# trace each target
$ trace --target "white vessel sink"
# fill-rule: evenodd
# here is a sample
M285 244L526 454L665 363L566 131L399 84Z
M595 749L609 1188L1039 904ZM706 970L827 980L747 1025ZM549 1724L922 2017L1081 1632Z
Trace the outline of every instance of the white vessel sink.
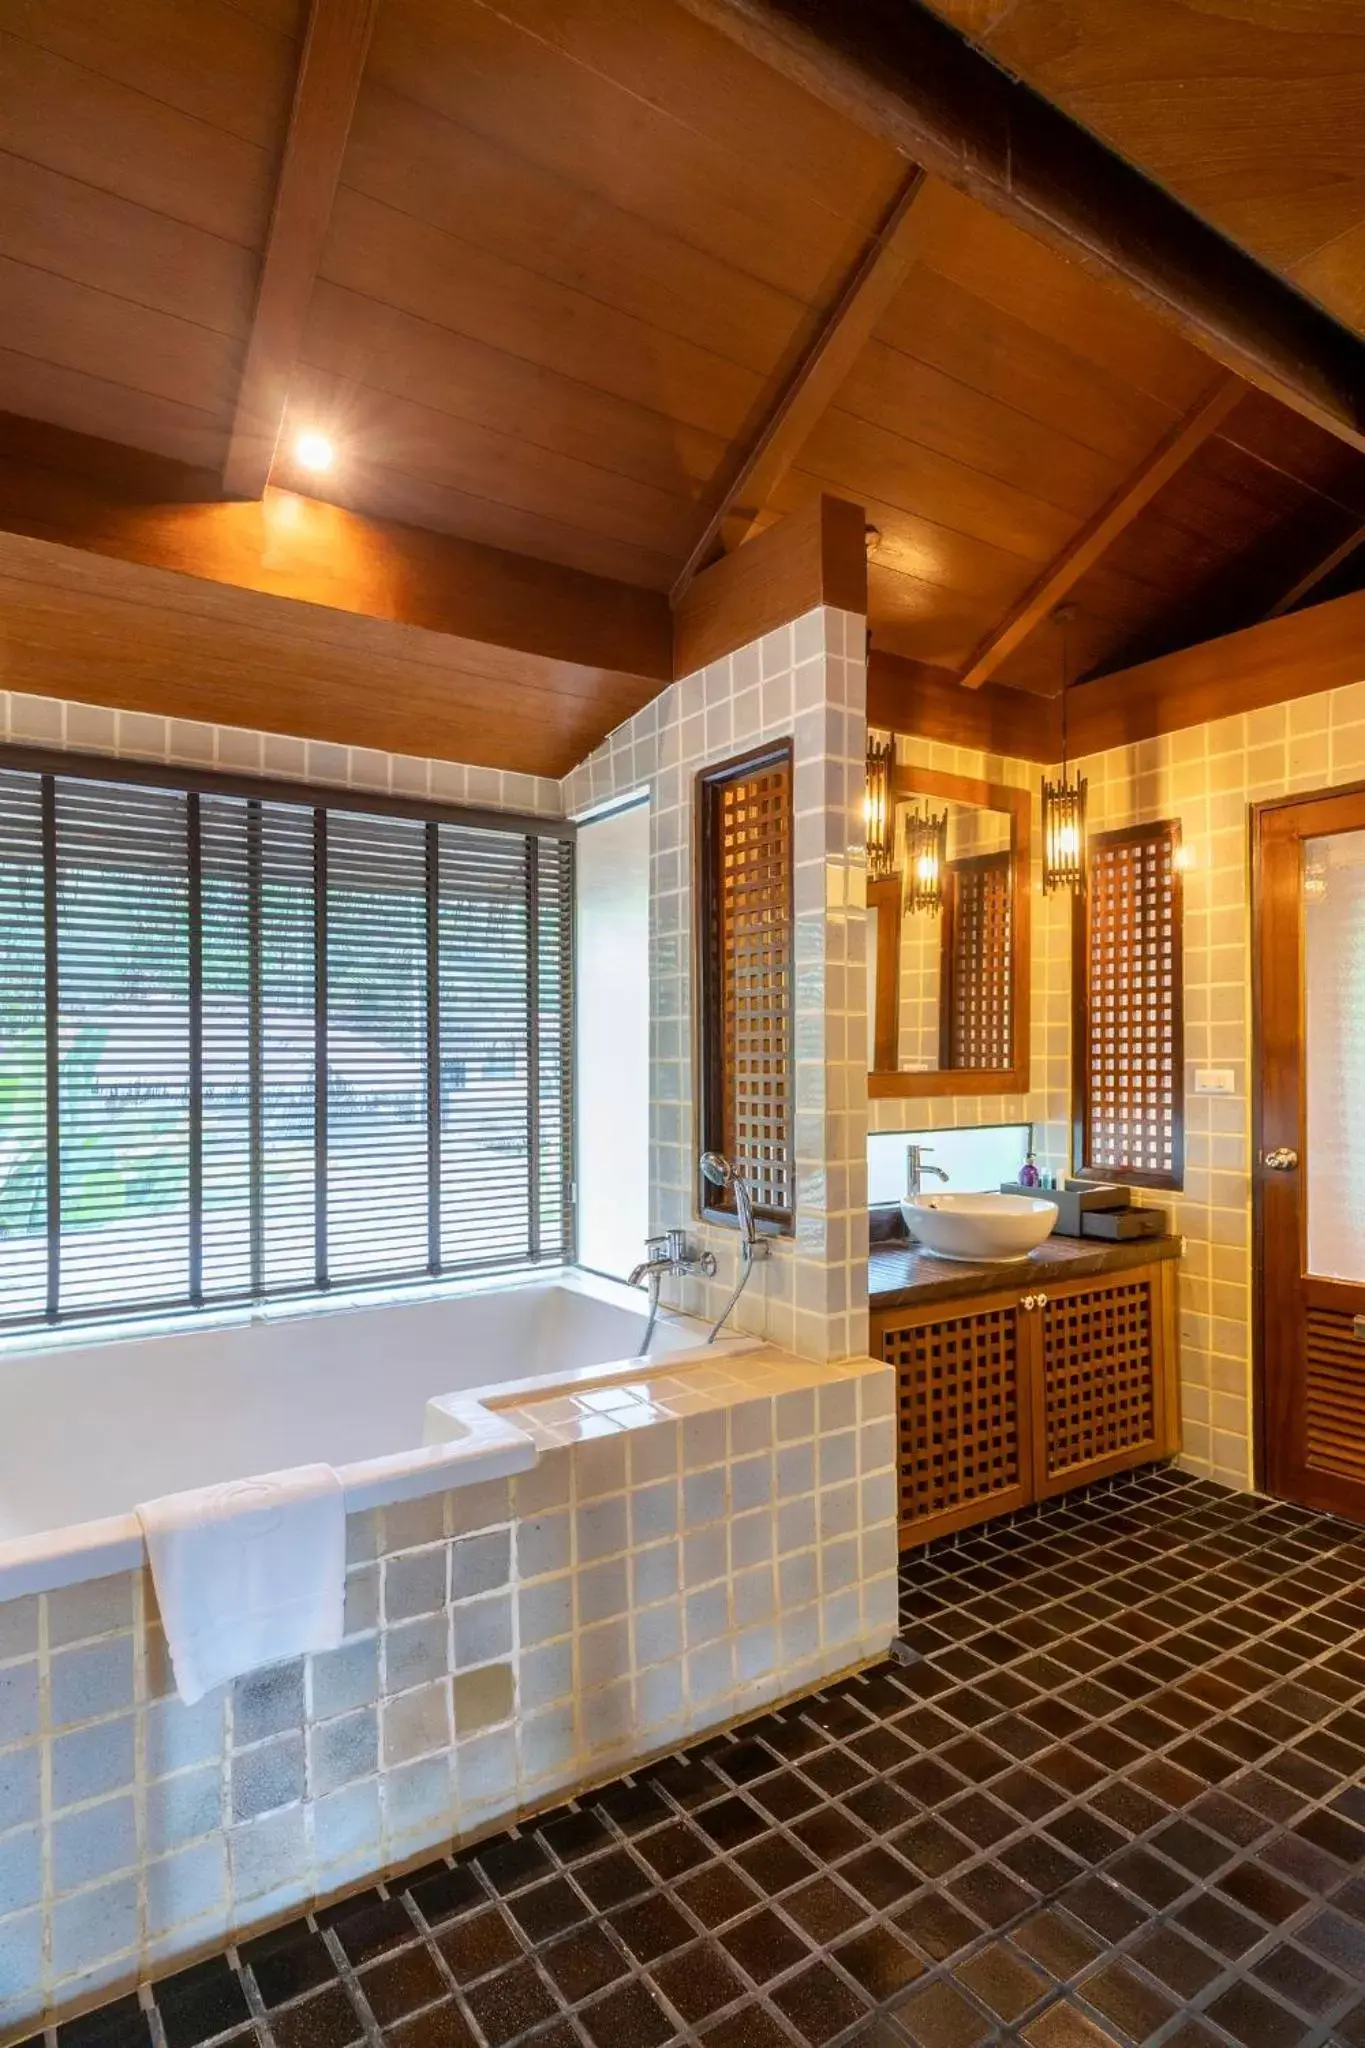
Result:
M1041 1198L1000 1193L959 1194L927 1193L901 1201L901 1210L909 1232L925 1249L942 1258L967 1262L1019 1263L1052 1232L1059 1215L1057 1205Z

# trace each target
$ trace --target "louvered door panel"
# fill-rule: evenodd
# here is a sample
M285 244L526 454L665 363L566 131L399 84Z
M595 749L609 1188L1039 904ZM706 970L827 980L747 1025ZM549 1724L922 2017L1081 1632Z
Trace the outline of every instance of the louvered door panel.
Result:
M1365 1485L1365 1341L1355 1336L1356 1318L1349 1312L1314 1306L1306 1317L1305 1427L1306 1462L1312 1470Z
M900 1454L900 1519L902 1543L917 1543L1022 1505L1029 1496L1028 1387L1017 1298L1010 1295L974 1307L972 1312L897 1320L891 1311L878 1319L880 1354L897 1371Z

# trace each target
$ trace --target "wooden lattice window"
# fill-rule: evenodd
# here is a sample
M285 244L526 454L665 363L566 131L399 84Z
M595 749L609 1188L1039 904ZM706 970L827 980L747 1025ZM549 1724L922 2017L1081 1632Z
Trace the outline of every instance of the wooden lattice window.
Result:
M1183 1176L1183 1027L1179 824L1170 820L1090 837L1087 889L1075 912L1075 1158L1081 1176L1158 1187L1180 1187Z
M954 860L947 864L943 904L940 988L940 1067L948 1069L999 1069L1011 1066L1012 974L1013 952L1012 921L1013 894L1011 853L1007 850Z
M882 1357L897 1370L900 1453L900 1517L902 1526L955 1512L1017 1488L1021 1482L1018 1318L1013 1306L883 1332Z
M1043 1343L1046 1450L1046 1473L1049 1478L1154 1441L1157 1434L1153 1364L1153 1309L1151 1284L1147 1280L1109 1285L1050 1298L1045 1302Z
M794 1209L793 1060L792 752L789 741L702 772L698 779L698 886L700 950L699 1063L701 1077L700 1148L720 1151L743 1173L757 1216L781 1228L791 1224ZM701 1183L702 1212L712 1215L733 1213L733 1196Z

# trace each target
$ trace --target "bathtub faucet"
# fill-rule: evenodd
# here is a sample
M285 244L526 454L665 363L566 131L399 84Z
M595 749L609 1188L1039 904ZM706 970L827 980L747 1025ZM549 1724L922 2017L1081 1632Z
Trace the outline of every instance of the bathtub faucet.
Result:
M708 1250L699 1251L689 1244L683 1229L673 1228L665 1234L646 1239L647 1258L632 1270L628 1283L631 1287L649 1286L650 1306L644 1335L637 1356L647 1354L657 1320L661 1282L664 1277L713 1276L716 1269L715 1256Z

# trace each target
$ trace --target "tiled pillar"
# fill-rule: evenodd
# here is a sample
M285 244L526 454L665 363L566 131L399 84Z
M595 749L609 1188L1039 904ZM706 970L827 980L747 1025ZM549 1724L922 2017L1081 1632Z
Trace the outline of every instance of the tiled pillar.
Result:
M679 1305L717 1313L733 1285L737 1252L734 1231L695 1222L695 1122L692 1067L693 804L696 772L766 742L791 737L794 747L796 963L795 1098L797 1217L794 1238L778 1241L756 1272L734 1318L737 1326L822 1360L863 1354L867 1343L865 871L862 808L865 744L865 619L822 606L673 685L615 733L565 780L565 809L574 816L612 796L647 785L651 795L651 1228L682 1225L717 1254L716 1281L688 1284Z

